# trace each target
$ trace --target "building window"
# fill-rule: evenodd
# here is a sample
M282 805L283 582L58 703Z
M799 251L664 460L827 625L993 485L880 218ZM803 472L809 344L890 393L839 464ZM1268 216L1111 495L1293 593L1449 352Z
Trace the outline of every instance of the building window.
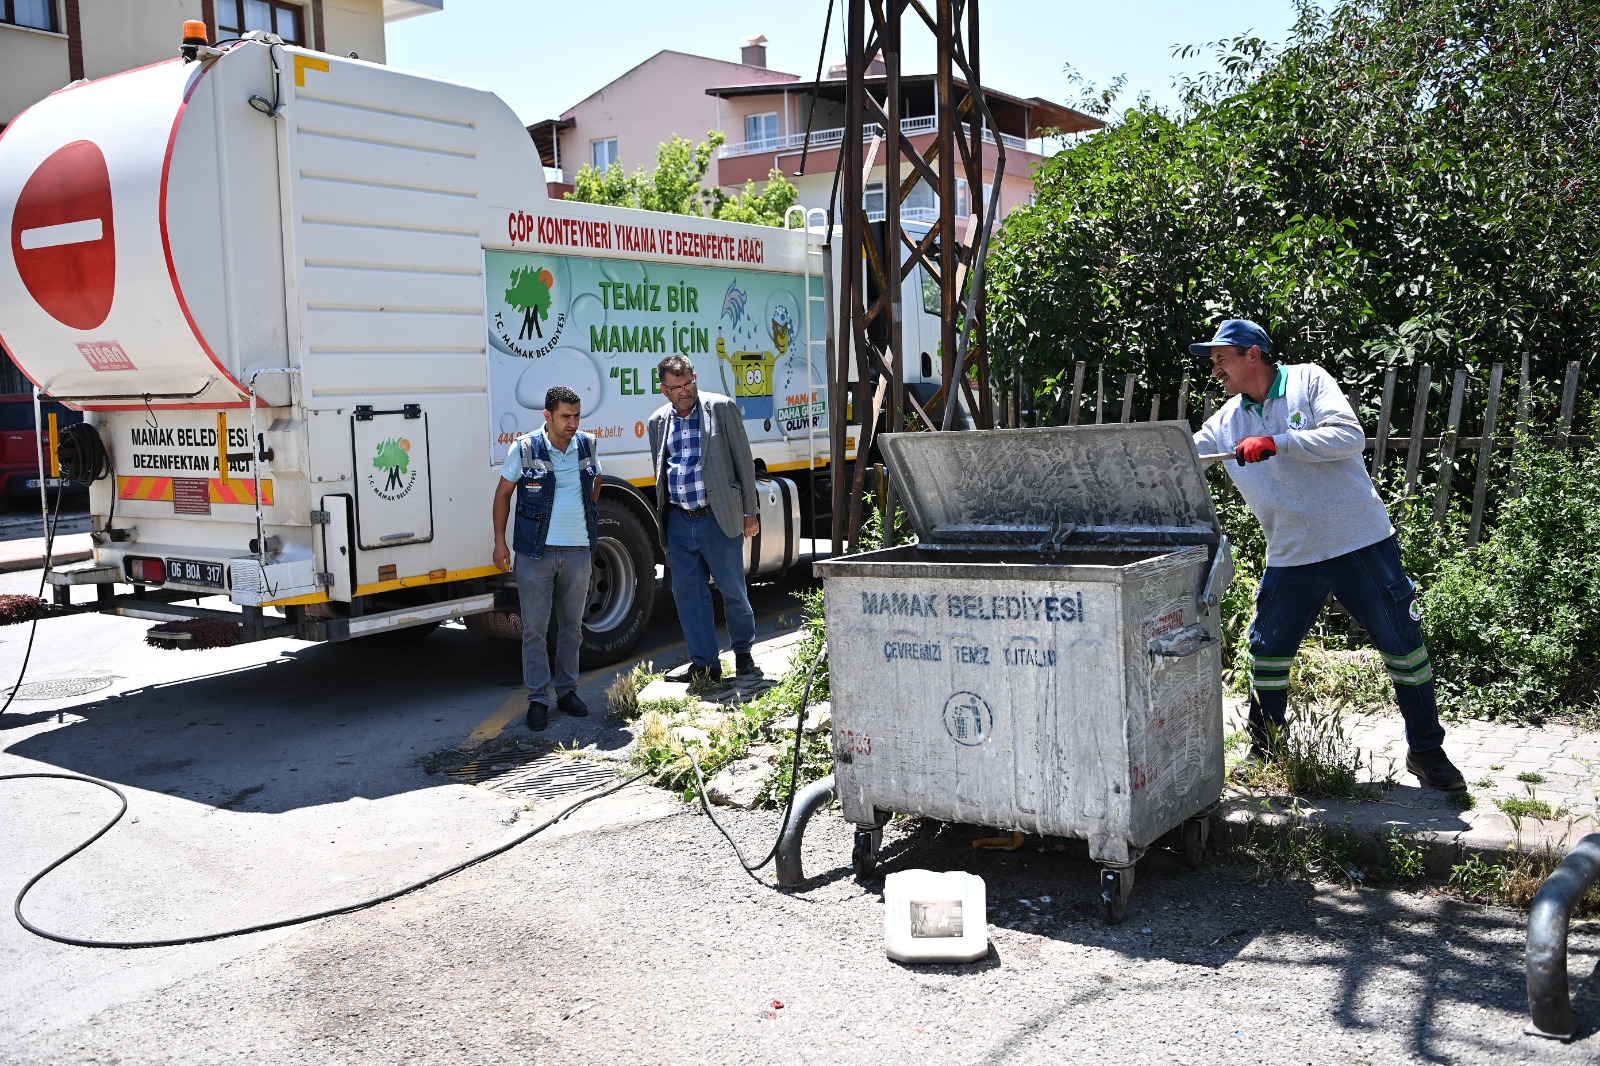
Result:
M919 180L914 186L901 205L902 218L912 219L933 217L938 213L938 199L934 189L923 180Z
M263 31L275 34L288 44L302 45L306 43L303 33L304 11L301 5L274 0L217 0L217 31L220 39L238 37L249 31Z
M863 208L870 219L881 220L886 212L886 202L883 182L875 182L864 185Z
M776 148L778 140L778 117L776 112L747 116L745 120L745 139L749 148Z
M56 17L56 0L0 0L0 22L54 32L60 32Z
M619 162L618 143L616 138L591 141L591 162L596 169L604 171Z

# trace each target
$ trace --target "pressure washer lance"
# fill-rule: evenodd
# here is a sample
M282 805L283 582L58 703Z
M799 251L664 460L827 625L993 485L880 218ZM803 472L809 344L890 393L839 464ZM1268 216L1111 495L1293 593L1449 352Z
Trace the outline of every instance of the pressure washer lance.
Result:
M1198 456L1198 461L1203 466L1211 463L1224 461L1235 458L1235 453L1231 452L1218 453L1202 454Z

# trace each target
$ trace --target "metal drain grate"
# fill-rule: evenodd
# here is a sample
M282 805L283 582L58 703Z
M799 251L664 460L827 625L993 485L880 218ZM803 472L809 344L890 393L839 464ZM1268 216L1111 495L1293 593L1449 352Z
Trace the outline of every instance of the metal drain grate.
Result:
M108 677L90 677L86 678L61 678L23 684L15 689L15 700L44 700L82 696L109 687L115 679ZM1 695L11 696L13 690L7 688Z
M563 760L560 765L536 769L532 767L484 783L488 787L503 791L549 799L561 797L599 788L615 782L617 778L615 769L609 765L583 761Z
M541 754L533 749L513 748L503 750L448 771L446 775L461 781L501 791L540 798L555 798L603 787L616 781L616 769L608 764L569 759L553 753Z
M539 750L527 748L508 748L469 762L445 772L449 776L465 783L479 784L511 771L517 770L539 760L542 754ZM551 758L545 754L544 759Z

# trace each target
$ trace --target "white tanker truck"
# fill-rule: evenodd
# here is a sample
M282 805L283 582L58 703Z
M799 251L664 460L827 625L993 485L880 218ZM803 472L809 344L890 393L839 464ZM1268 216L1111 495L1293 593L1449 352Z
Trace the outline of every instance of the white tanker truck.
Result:
M490 92L296 47L261 36L57 91L21 115L0 135L0 222L11 252L0 255L0 340L40 391L86 413L60 455L89 488L94 560L49 574L57 602L166 622L169 640L183 642L185 621L215 617L240 623L242 636L340 640L465 618L469 627L504 637L514 634L515 585L491 563L490 503L500 464L515 435L539 427L545 389L563 383L583 397L583 427L597 435L605 476L595 570L585 621L585 665L619 660L636 644L654 604L660 558L645 419L660 402L654 365L671 352L694 358L704 386L737 398L763 475L761 536L748 543L752 577L793 566L802 534L827 535L805 518L827 499L830 378L825 273L835 268L820 221L788 230L548 200L537 152L512 110ZM907 368L911 386L936 387L938 320L922 310L920 268L907 281L906 350L934 354Z

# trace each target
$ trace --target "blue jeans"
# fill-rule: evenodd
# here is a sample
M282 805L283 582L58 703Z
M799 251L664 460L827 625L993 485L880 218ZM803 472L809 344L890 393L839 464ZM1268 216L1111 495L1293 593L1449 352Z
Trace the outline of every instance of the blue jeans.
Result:
M734 653L749 653L755 637L755 619L749 601L744 572L744 536L727 537L711 512L692 517L673 507L667 511L667 550L673 597L691 661L696 666L708 667L718 662L719 648L709 579L714 579L723 599L726 621Z
M1397 540L1393 535L1373 545L1318 563L1285 567L1267 567L1257 594L1256 613L1249 632L1252 672L1249 724L1252 741L1259 744L1266 741L1268 724L1281 728L1286 722L1289 670L1301 642L1319 616L1330 591L1369 635L1385 662L1405 724L1408 745L1414 752L1440 748L1445 733L1439 719L1432 668L1422 636L1415 585L1403 570Z
M522 634L523 674L529 700L550 704L549 690L553 680L556 698L576 691L583 618L590 582L592 552L586 547L546 546L540 559L520 553L515 554L515 576L519 593ZM547 635L552 618L557 628L553 678Z

